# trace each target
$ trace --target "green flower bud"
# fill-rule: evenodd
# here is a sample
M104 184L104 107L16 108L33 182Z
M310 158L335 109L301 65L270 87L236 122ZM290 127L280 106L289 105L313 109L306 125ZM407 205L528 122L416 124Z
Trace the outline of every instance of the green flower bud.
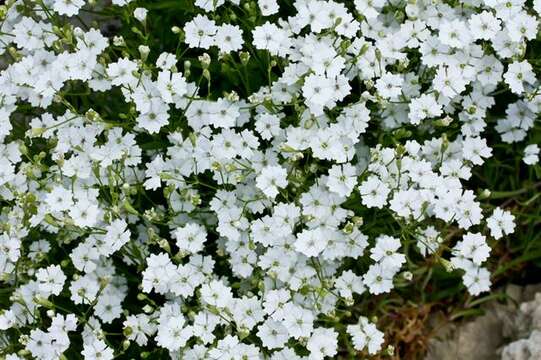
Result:
M250 59L250 53L245 51L242 51L239 55L241 62L242 65L247 65Z
M451 272L455 270L455 266L449 261L441 257L438 258L440 259L438 259L440 263L445 269L447 272Z
M161 239L160 241L159 239L158 245L167 252L170 253L171 251L171 249L169 243L166 239Z
M203 77L209 81L211 80L211 74L210 72L206 67L203 71Z
M144 63L148 57L149 53L150 53L150 49L148 46L144 45L140 45L138 48L139 54L140 52L141 59Z
M123 331L124 336L128 336L132 334L133 333L133 329L132 328L128 326L129 327L124 328Z

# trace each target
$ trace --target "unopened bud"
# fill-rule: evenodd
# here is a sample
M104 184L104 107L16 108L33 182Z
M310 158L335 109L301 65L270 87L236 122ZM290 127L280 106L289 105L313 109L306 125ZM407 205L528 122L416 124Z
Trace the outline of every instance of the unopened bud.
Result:
M249 52L242 51L239 56L242 64L245 65L249 62L250 58L250 56Z
M171 252L171 249L169 243L166 239L161 239L160 241L159 239L158 245L163 249L169 253Z
M211 77L210 71L206 68L203 71L203 77L209 81L210 81Z
M354 228L354 224L350 222L348 222L344 227L343 229L342 229L345 234L350 234L352 233Z
M148 46L144 45L140 45L138 48L141 58L142 61L145 62L150 52L150 48Z
M30 132L32 138L33 137L38 137L42 135L46 130L46 128L40 127L36 128L32 128Z
M54 308L54 304L50 301L44 298L39 296L35 296L34 298L34 302L40 305L50 309Z
M124 46L125 44L124 38L121 36L114 36L113 39L113 45L118 46Z
M103 278L99 278L100 291L106 288L110 281L110 279L106 277L101 277Z
M132 334L133 332L132 328L128 326L127 327L123 329L123 334L126 336L128 336Z
M198 58L202 65L203 69L207 69L211 62L211 57L206 53L203 54L198 57Z
M411 281L413 278L413 274L409 271L404 271L401 275L403 276L401 277L407 281Z
M241 341L250 335L250 331L248 329L244 328L240 328L238 332L237 333L238 336Z
M490 198L491 194L491 191L489 189L485 189L481 192L480 197L481 199L485 199Z
M449 116L447 116L442 119L441 120L441 124L444 126L448 126L453 122L453 118Z
M136 8L133 13L134 17L141 22L145 22L147 16L148 10L145 8L144 8L138 7L140 8Z
M440 264L444 267L447 272L451 272L455 270L455 266L448 260L445 259L441 257L439 259Z

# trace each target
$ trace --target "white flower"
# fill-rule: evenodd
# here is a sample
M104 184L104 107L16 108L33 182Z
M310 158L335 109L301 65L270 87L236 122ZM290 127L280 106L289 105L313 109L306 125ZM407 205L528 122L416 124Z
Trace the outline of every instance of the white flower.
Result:
M271 198L275 198L279 192L279 188L284 188L288 185L287 178L287 170L279 166L267 166L262 169L260 174L256 177L256 186L267 196Z
M187 94L188 90L187 87L188 87L187 83L185 79L181 73L172 73L167 70L159 72L156 86L160 94L162 99L165 103L169 104L181 101L182 97ZM169 68L173 65L165 64L160 65L167 68ZM165 62L168 60L161 59Z
M500 239L504 234L508 235L514 232L515 226L515 217L509 212L497 207L494 209L493 213L486 221L489 228L492 236L496 239Z
M476 233L468 233L463 236L463 240L458 242L455 246L454 249L455 254L459 256L464 258L471 259L475 265L481 265L489 256L490 248L487 244L484 236L480 234Z
M332 80L324 76L316 75L310 75L305 79L304 84L302 88L303 94L307 102L308 106L312 105L312 107L316 108L322 107L326 104L332 99L334 92L334 84Z
M214 46L215 38L218 28L215 22L207 17L203 15L198 15L190 21L185 24L184 28L185 38L186 44L190 47L194 48L198 48L209 49L213 44Z
M355 167L349 164L345 164L343 165L336 165L329 169L329 175L327 183L327 187L332 191L338 195L346 197L350 195L354 188L357 183L357 171Z
M103 240L102 246L99 246L100 252L104 255L109 255L121 249L130 239L131 232L127 228L127 224L124 220L118 219L113 221L110 225L106 227L107 232L106 233Z
M402 264L406 262L405 255L399 253L396 251L400 248L401 244L399 239L386 235L382 235L376 238L376 243L374 247L370 250L371 255L370 257L375 261L381 264L384 268L393 269L393 268L398 269L400 268Z
M312 332L313 328L314 316L312 312L294 304L289 303L284 306L284 310L287 315L283 318L283 323L287 330L289 335L290 336L296 339L303 337L308 338Z
M527 146L526 146L524 150L524 152L523 161L528 165L534 165L539 162L539 156L540 150L538 145L536 144L531 144Z
M270 349L282 348L285 344L289 336L286 327L279 322L271 319L268 319L262 324L258 327L257 336L262 340L263 346Z
M192 331L190 327L184 326L185 322L183 315L175 316L165 319L165 321L159 325L156 337L156 341L158 345L167 349L172 352L180 349L184 347L187 341L192 335Z
M148 340L148 336L153 334L156 330L156 326L151 322L149 316L145 314L139 314L137 315L131 315L127 316L123 324L124 329L128 329L130 330L124 333L127 333L127 339L134 341L141 346L146 345Z
M352 270L348 270L343 272L336 280L335 287L339 292L341 296L347 299L353 299L353 293L362 294L365 290L363 283L362 277L354 274Z
M50 193L48 193L45 199L51 210L55 212L58 211L65 211L70 209L73 205L72 195L70 191L61 186L55 186Z
M14 263L20 258L21 254L21 240L15 237L11 237L6 233L2 233L0 236L0 246L2 250L2 260L4 261L8 260Z
M69 209L69 214L73 221L77 226L84 227L90 227L96 224L101 212L97 205L89 203L90 202L83 200L79 200L74 206Z
M239 352L239 339L235 336L227 335L217 343L216 347L211 349L208 352L208 357L215 359L233 359ZM206 354L202 353L204 360Z
M477 137L467 137L463 142L463 147L462 151L465 159L469 160L476 165L480 165L484 162L483 158L489 158L492 154L492 149L486 145L486 139L481 138Z
M370 293L375 294L385 293L390 291L393 287L393 278L395 274L396 268L388 268L380 264L374 264L369 267L368 271L364 274L363 279L364 284L368 287Z
M467 81L464 80L464 76L460 69L456 67L439 67L437 71L436 75L433 81L434 88L442 94L447 97L452 98L462 93L466 89Z
M453 47L459 48L468 45L471 41L471 34L468 28L465 23L460 20L456 19L451 21L443 20L439 27L439 40L444 44Z
M251 329L258 323L264 320L264 313L262 307L258 298L256 297L247 298L246 296L241 299L236 299L235 304L232 310L235 323L242 328Z
M193 322L192 328L193 336L197 337L206 344L215 340L215 336L213 332L216 327L220 322L220 318L216 315L205 311L202 311L195 315ZM234 311L237 308L233 308Z
M137 80L133 73L137 70L137 64L130 60L126 58L120 58L116 63L112 63L108 65L107 70L107 75L110 77L112 85L133 85Z
M536 78L531 65L527 61L517 62L515 61L509 65L507 72L503 75L506 82L515 94L520 94L525 91L524 84L528 84L532 85L536 82Z
M28 342L25 347L35 358L42 359L46 359L51 358L54 353L53 343L54 339L52 335L39 329L34 329L30 331Z
M427 256L427 255L436 253L438 250L444 239L441 237L439 232L432 226L430 226L425 229L421 231L421 233L417 235L417 246L420 252L423 256Z
M99 317L104 323L111 323L114 319L119 318L122 314L122 298L116 295L104 293L99 297L97 302L94 308L95 315Z
M332 329L319 327L315 329L308 341L306 346L310 353L310 359L318 360L322 360L326 357L333 357L337 352L337 338L338 334Z
M179 249L191 253L197 253L203 249L203 245L207 238L207 233L204 227L200 225L192 223L189 223L184 226L177 229L171 234L176 240L176 244Z
M215 38L214 37L215 44L220 50L221 52L228 53L232 51L241 50L243 43L242 34L242 30L237 26L226 24L218 27Z
M79 11L85 4L85 0L54 0L53 8L57 13L61 15L72 16L77 15Z
M472 36L476 39L481 39L488 40L493 39L496 34L500 31L501 27L501 20L495 17L491 12L487 11L483 11L479 14L472 14L469 20L469 24Z
M319 228L311 230L305 230L297 235L297 240L295 243L295 249L299 252L309 257L313 256L317 256L323 251L327 244L327 240L324 235L324 232Z
M271 317L276 320L282 320L286 316L285 307L286 303L290 300L290 295L288 291L284 289L277 290L270 290L265 296L264 302L263 304L265 313Z
M170 53L166 52L162 52L156 61L156 66L161 69L164 70L171 70L172 67L177 63L177 59L175 54Z
M385 5L385 1L383 0L370 1L364 0L354 0L354 4L356 9L358 13L364 16L368 19L372 19L377 17L380 11L383 7Z
M258 0L257 2L262 15L265 16L269 16L278 12L279 10L279 6L277 1L275 0Z
M94 339L92 342L84 344L82 354L86 360L95 360L99 359L108 360L113 360L114 356L113 350L107 346L103 340Z
M47 298L50 294L55 295L59 295L63 288L65 282L67 278L60 267L61 266L56 265L52 265L46 268L39 269L36 274L36 277L39 282L39 289Z
M519 42L524 39L528 40L532 39L536 37L538 31L539 21L533 16L532 16L522 12L513 17L513 20L506 23L507 30L512 41Z
M70 255L72 261L75 268L81 271L87 272L91 272L95 270L100 257L100 253L97 249L92 242L83 242L73 249Z
M480 267L473 267L466 270L466 271L463 277L463 281L468 290L469 293L474 296L478 295L482 292L489 291L491 283L490 278L490 274L487 269Z
M169 120L169 113L168 115L169 108L166 103L162 101L157 98L155 98L149 102L149 108L137 117L137 125L142 128L146 130L150 133L156 133L164 126L168 124Z
M380 96L386 99L397 100L402 92L402 88L404 81L403 77L397 74L385 73L376 82L376 88Z
M267 21L265 24L255 27L252 33L253 39L253 45L258 49L269 51L270 54L275 55L283 56L287 54L292 43L287 32L274 24Z
M93 303L97 296L100 290L100 286L98 280L94 274L87 274L84 276L80 277L76 280L72 281L70 288L71 295L70 299L76 304L89 304Z
M172 278L164 274L171 274L176 272L176 269L167 254L162 253L157 255L151 254L147 259L148 266L143 272L143 277L142 284L144 292L149 292L153 289L159 293L166 294L170 289Z
M148 12L149 11L145 8L138 7L140 8L136 8L133 13L134 17L141 22L144 22L146 19Z
M276 115L266 113L262 113L257 115L255 119L255 129L260 135L264 140L271 140L275 136L280 135L280 118Z
M442 114L441 105L437 103L433 95L431 94L423 94L418 98L412 99L409 105L410 112L408 116L412 124L419 124L421 120L428 118L434 117L438 116Z
M366 317L360 316L358 324L354 325L347 325L347 333L351 336L354 347L356 350L361 351L367 348L369 354L374 355L380 351L382 346L384 342L384 334L376 328L376 326L370 322Z
M204 284L201 288L201 298L206 304L220 308L228 307L231 303L233 298L230 288L224 285L223 282L214 280L207 284Z
M203 9L208 12L214 11L215 10L219 7L225 3L225 0L195 0L195 5Z
M365 206L370 207L382 208L387 202L387 198L391 190L388 186L384 183L376 176L369 176L366 180L361 183L359 187L359 191L361 195L361 201Z

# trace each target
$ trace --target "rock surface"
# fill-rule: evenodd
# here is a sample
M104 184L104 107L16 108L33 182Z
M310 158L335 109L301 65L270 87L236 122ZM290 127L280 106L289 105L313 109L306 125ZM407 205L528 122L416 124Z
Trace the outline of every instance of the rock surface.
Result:
M429 344L429 349L425 360L492 360L496 359L509 360L541 360L541 284L533 286L521 287L513 285L508 286L505 290L508 299L507 304L503 304L493 301L484 305L485 314L470 321L457 324L449 324L439 330Z
M534 300L520 304L520 309L515 320L517 332L521 338L505 346L502 352L502 360L534 360L541 359L541 292L536 294Z

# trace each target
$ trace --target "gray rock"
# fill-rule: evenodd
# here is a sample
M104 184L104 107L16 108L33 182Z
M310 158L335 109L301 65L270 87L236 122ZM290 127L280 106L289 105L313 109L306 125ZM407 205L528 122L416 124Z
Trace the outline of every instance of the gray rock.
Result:
M503 328L503 322L499 314L503 311L492 308L487 310L485 315L479 317L472 321L457 325L450 325L447 330L447 334L442 337L437 338L430 341L426 360L492 360L498 358L497 349L504 343Z
M448 324L441 328L429 342L427 355L425 360L491 360L500 358L504 360L541 360L541 284L523 287L515 285L509 285L504 289L508 299L505 305L494 301L488 303L483 306L485 314L470 321Z
M515 321L518 336L523 337L505 346L502 351L502 360L537 360L541 359L541 292L536 294L532 301L522 303L519 311L516 316Z

